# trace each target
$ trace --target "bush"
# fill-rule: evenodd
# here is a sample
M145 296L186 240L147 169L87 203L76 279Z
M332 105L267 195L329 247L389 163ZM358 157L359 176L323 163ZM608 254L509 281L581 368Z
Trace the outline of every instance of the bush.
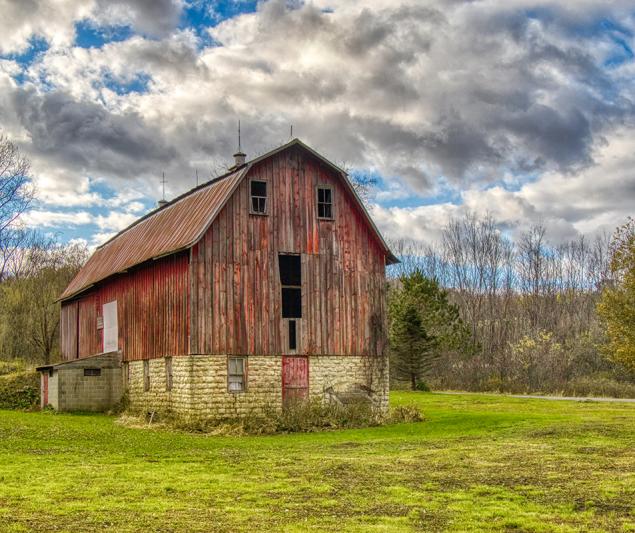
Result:
M416 385L416 389L417 391L428 392L431 390L427 383L423 381L419 381Z
M40 381L39 374L31 371L4 375L0 376L0 409L33 409L39 407L40 399Z
M228 418L224 419L180 416L170 412L152 413L152 426L161 427L193 432L221 435L260 435L280 433L305 432L371 427L389 423L418 422L424 419L418 408L411 406L403 406L392 409L388 415L383 415L368 401L357 401L344 404L325 402L318 398L304 401L298 401L288 405L283 410L270 406L260 410L254 410L241 418ZM125 425L138 427L149 424L148 417L132 416L128 413L119 418L119 422Z
M622 381L618 381L610 377L599 375L593 376L585 376L576 378L567 384L563 392L564 395L573 396L605 397L622 398L635 398L635 383L631 383Z
M24 363L20 360L4 361L0 359L0 377L8 374L12 374L25 371L25 367Z

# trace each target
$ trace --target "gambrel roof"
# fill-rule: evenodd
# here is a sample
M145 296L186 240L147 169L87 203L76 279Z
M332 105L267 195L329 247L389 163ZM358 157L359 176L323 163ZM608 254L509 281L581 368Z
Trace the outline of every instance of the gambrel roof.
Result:
M200 240L236 189L243 178L254 165L293 146L299 146L313 155L340 175L359 207L366 220L373 230L386 253L387 263L391 264L398 261L385 242L349 181L344 171L307 146L298 139L294 140L250 161L220 177L199 186L174 199L165 205L154 210L139 219L98 248L60 296L60 300L65 300L77 295L97 283L115 274L121 273L139 264L188 249Z

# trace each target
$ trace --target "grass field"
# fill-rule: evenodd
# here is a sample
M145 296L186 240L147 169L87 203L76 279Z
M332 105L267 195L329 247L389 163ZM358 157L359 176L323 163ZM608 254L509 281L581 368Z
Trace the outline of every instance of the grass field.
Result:
M109 529L116 531L304 531L635 531L635 405L516 399L493 396L392 393L392 404L417 403L426 415L426 422L359 430L260 437L215 437L120 427L111 416L0 411L0 531L90 531Z

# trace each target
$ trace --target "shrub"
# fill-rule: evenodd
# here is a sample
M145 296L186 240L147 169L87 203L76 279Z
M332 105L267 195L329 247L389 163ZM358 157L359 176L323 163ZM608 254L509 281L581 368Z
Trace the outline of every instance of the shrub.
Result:
M30 370L29 372L21 372L0 376L0 408L5 409L33 409L39 407L40 397L40 381L39 374Z
M419 408L413 405L405 405L403 406L399 406L391 409L388 418L388 423L407 423L420 422L424 420L424 417Z
M20 360L4 361L0 359L0 376L4 376L4 375L16 373L25 371L25 367L24 363Z
M631 383L623 381L618 381L610 377L599 375L593 376L584 376L576 378L567 384L563 392L565 395L576 396L627 398L635 398L635 383Z
M417 391L428 392L431 390L427 383L423 381L419 381L416 385L416 389Z

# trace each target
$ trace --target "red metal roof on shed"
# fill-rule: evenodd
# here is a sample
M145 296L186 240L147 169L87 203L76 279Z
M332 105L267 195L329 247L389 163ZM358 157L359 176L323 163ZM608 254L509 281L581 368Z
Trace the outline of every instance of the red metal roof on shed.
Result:
M108 277L148 260L166 255L188 247L195 243L203 232L212 221L247 169L243 167L219 180L212 182L186 194L140 219L132 225L98 248L62 294L60 300L70 298L92 285Z

